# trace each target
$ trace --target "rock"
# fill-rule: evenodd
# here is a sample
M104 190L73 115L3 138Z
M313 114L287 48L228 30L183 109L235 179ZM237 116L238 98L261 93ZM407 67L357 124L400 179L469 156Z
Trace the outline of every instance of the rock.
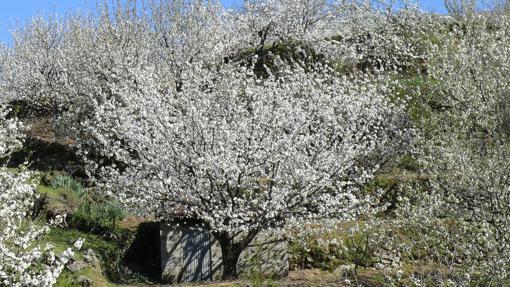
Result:
M345 277L349 276L351 272L355 269L355 265L353 264L349 264L345 265L341 265L336 268L333 272L334 275L336 276Z
M401 265L400 256L399 258L399 253L395 254L386 253L382 253L377 255L379 259L379 263L385 266L389 266L393 268L400 267Z
M89 249L85 251L83 257L84 261L90 264L95 267L99 266L99 260L96 254L93 249Z
M89 264L83 261L77 260L69 264L67 267L71 272L76 272L88 267L89 265Z
M82 275L78 277L76 281L80 286L84 287L88 287L93 285L93 281L90 279Z

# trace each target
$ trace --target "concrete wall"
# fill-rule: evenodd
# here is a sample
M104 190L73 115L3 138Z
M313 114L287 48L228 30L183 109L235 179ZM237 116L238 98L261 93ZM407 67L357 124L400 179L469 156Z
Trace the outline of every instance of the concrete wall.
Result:
M162 222L160 226L162 277L166 282L173 283L212 280L220 280L222 275L222 269L221 248L216 239L206 230L195 227L178 226L174 224ZM241 277L246 277L256 273L261 273L269 276L282 277L286 276L289 268L288 263L287 242L267 232L262 232L257 236L246 250L242 253L237 266L238 272Z

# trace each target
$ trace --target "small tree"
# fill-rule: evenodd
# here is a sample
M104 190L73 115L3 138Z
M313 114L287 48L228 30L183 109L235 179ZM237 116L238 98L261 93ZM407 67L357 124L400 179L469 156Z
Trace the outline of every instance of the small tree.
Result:
M112 165L103 167L97 171L105 186L118 189L118 196L126 203L142 211L155 213L161 218L171 218L177 214L203 223L219 241L222 249L225 278L235 277L237 261L241 253L262 229L281 230L288 225L308 220L324 218L351 218L366 208L367 199L362 193L362 185L373 176L383 162L396 153L408 139L405 117L400 107L392 104L367 81L351 82L342 80L330 71L307 73L302 70L295 70L284 76L273 76L262 81L256 79L250 68L226 67L215 71L196 69L184 84L179 94L159 94L152 90L146 94L131 94L122 102L110 101L108 104L119 108L106 110L95 108L95 118L119 118L115 128L105 122L93 128L110 141L102 153L114 156L123 166Z

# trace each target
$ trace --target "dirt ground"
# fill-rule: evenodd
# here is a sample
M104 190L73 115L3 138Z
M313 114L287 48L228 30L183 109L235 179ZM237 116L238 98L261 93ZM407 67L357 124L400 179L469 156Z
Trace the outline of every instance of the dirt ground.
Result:
M234 287L263 286L293 287L335 287L350 286L344 279L334 275L332 273L316 269L290 271L288 276L286 279L275 281L267 281L259 285L246 280L242 281L217 282L175 285L164 285L167 286L192 287Z

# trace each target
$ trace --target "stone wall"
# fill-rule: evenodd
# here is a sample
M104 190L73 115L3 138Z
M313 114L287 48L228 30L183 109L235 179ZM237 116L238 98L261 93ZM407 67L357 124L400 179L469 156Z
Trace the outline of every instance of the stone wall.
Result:
M165 282L174 283L213 280L221 280L222 270L221 247L215 238L206 230L196 227L185 226L162 222L160 226L162 278ZM268 276L283 277L288 273L288 263L287 242L267 232L261 232L241 255L237 267L240 276L245 277L255 273L264 274Z

